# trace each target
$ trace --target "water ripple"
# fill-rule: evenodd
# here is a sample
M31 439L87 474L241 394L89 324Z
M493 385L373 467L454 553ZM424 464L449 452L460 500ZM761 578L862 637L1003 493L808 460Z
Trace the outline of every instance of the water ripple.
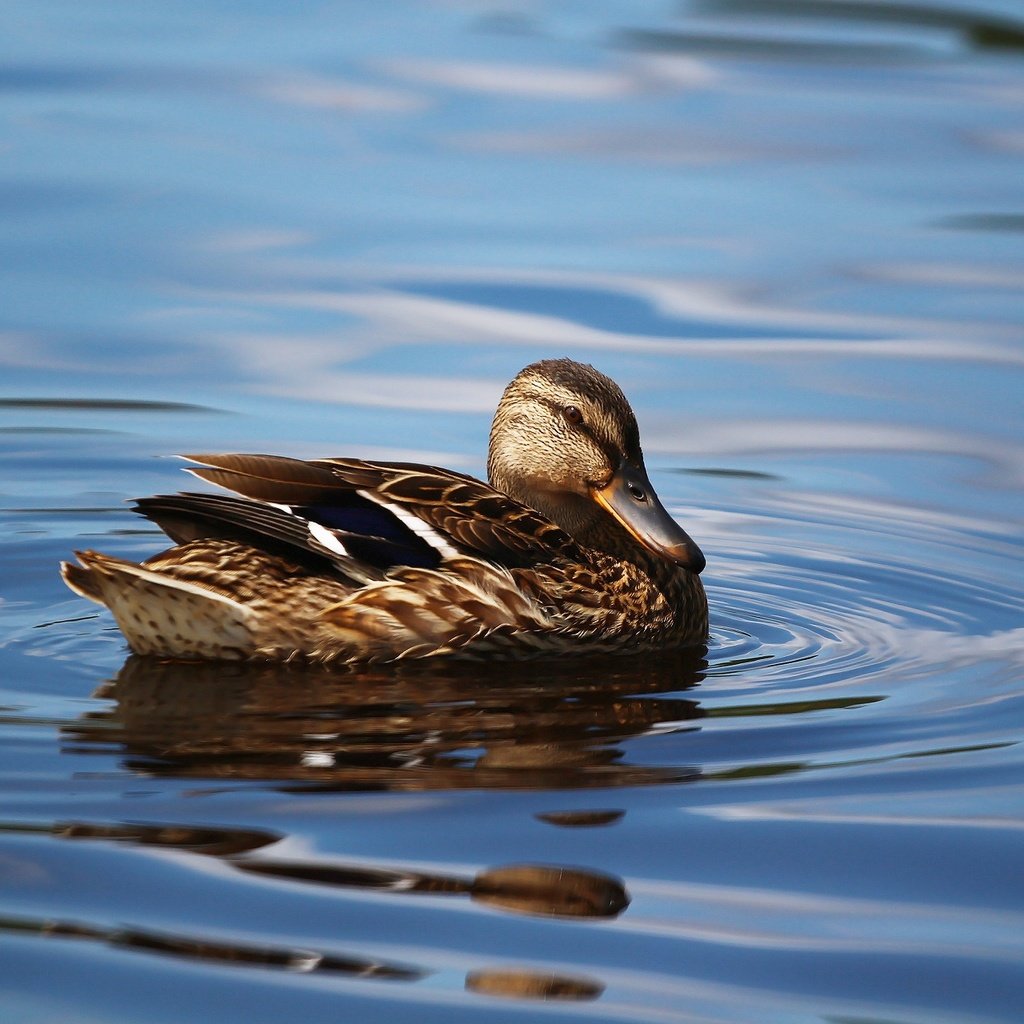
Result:
M746 684L784 681L789 690L855 679L870 685L917 678L936 668L997 659L1020 665L1024 628L1018 626L1024 606L1021 589L992 575L990 563L1019 544L1011 529L973 523L913 509L791 495L759 509L725 510L707 520L711 552L708 585L713 614L709 678L743 675ZM746 536L738 537L728 529L741 515ZM752 535L767 538L763 543L752 542Z

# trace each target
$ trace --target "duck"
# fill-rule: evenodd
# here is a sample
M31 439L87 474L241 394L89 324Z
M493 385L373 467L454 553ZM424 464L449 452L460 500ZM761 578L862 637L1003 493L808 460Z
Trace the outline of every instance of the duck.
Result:
M77 563L62 562L61 575L73 592L109 608L133 653L167 659L222 661L252 660L350 664L403 661L440 657L487 660L654 651L702 644L708 636L708 604L700 576L706 559L698 546L660 503L645 467L636 417L618 384L589 365L561 357L527 365L505 388L490 428L486 481L431 465L346 458L305 460L265 454L183 455L194 477L231 493L189 492L135 499L133 510L160 527L175 545L139 563L91 550L75 552Z

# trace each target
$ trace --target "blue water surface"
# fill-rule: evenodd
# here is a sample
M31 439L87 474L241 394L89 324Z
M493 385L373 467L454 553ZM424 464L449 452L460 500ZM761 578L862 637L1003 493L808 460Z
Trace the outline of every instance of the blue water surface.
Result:
M1024 15L1017 0L684 0L677 2L126 3L40 2L6 11L0 64L0 1015L15 1022L366 1021L1019 1022L1024 1004L1022 487L1024 470ZM620 382L638 415L648 467L662 500L705 551L713 636L705 649L653 659L349 672L153 663L130 656L111 618L63 588L56 564L81 547L142 559L166 542L124 499L188 486L171 455L191 451L257 451L420 460L483 475L488 422L506 381L533 359L567 355L593 364Z

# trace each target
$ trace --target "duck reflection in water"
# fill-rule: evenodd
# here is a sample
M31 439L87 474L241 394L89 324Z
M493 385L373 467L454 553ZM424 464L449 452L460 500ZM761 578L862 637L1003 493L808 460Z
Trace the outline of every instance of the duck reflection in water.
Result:
M626 746L653 730L694 730L703 712L697 702L682 695L704 678L704 651L691 649L654 657L502 664L499 676L494 667L444 662L443 671L423 663L346 672L321 667L247 662L228 664L181 663L133 655L97 695L112 702L105 710L87 713L63 730L64 742L79 754L110 753L112 743L121 746L126 768L139 774L208 779L213 786L257 779L280 791L346 791L475 788L592 789L686 781L698 773L682 765L628 764ZM66 841L123 843L178 851L196 862L212 858L259 884L358 890L387 899L469 900L487 913L608 922L626 911L631 899L621 878L585 867L546 863L498 864L467 874L377 865L306 851L297 856L283 835L265 830L143 824L70 822L52 828ZM286 941L249 941L59 921L24 924L55 938L102 943L137 952L248 968L353 977L391 984L425 980L438 968L315 941L294 946ZM479 959L463 968L467 993L513 1000L589 1001L601 998L603 979L530 967L480 964ZM554 827L609 828L621 816L601 800L600 807L546 813L541 820Z
M239 871L265 879L271 885L278 878L290 883L370 890L406 898L424 894L469 899L495 911L547 917L605 919L617 917L630 903L621 879L581 868L525 864L494 867L470 877L419 871L390 870L342 863L332 858L276 859L272 852L283 836L264 830L145 824L106 825L83 822L64 822L51 826L21 826L20 832L48 832L64 840L79 842L115 842L179 852L192 857L212 857ZM319 948L245 943L136 928L112 928L80 922L21 920L12 925L20 932L33 931L48 937L98 942L124 949L244 967L274 968L303 973L345 974L385 981L418 981L433 973L424 967ZM483 994L528 999L588 1000L599 997L605 987L594 979L521 969L475 969L466 975L465 989Z
M64 729L65 740L84 750L123 746L126 767L140 773L195 778L265 780L279 789L420 790L447 788L597 788L685 781L698 775L689 765L629 764L623 744L654 730L693 730L704 713L697 702L679 695L703 679L705 650L688 649L665 655L632 659L610 658L503 665L497 679L493 667L445 662L443 672L425 664L343 673L324 668L267 663L212 664L168 662L133 655L97 695L114 701L108 709L89 713Z

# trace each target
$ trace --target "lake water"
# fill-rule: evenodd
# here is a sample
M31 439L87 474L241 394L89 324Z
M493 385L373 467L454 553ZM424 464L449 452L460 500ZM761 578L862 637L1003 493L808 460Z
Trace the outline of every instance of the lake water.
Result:
M322 1021L1017 1022L1024 1016L1024 598L1024 15L1018 0L508 3L39 3L7 7L0 70L0 1012L10 1022ZM82 546L140 559L162 548L159 532L127 511L123 499L183 487L176 451L260 451L423 460L482 475L488 422L503 385L528 361L564 354L593 363L620 382L638 413L650 473L664 502L705 551L713 636L707 649L658 659L356 673L163 664L130 658L110 617L63 588L56 563Z

